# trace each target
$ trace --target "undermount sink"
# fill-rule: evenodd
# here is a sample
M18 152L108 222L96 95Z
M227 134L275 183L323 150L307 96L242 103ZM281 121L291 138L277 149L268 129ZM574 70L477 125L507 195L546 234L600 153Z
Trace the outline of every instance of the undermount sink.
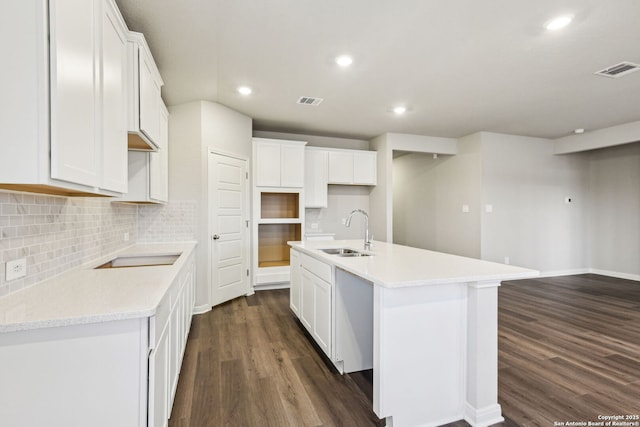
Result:
M150 266L171 265L180 257L181 253L175 253L171 254L149 255L125 255L119 256L99 266L95 267L95 269L117 268Z
M370 254L362 252L357 251L349 248L329 248L325 249L319 249L328 254L333 255L337 255L341 257L351 257L370 256Z

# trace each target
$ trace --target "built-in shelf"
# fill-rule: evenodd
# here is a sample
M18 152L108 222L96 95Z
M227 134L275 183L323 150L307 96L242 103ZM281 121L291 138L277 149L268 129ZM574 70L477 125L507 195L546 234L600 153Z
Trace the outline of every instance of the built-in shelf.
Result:
M258 224L258 268L266 267L285 266L289 266L290 254L289 248L287 241L300 241L302 236L300 223L296 224Z
M260 195L260 205L261 213L260 218L265 219L286 218L291 219L300 217L299 192L262 192Z

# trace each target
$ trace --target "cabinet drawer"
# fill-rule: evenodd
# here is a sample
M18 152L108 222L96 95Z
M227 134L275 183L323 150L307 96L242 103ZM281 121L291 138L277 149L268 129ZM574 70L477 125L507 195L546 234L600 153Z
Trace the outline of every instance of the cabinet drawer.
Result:
M332 283L331 265L327 264L305 254L301 254L301 263L303 268L311 272L323 280L329 283Z

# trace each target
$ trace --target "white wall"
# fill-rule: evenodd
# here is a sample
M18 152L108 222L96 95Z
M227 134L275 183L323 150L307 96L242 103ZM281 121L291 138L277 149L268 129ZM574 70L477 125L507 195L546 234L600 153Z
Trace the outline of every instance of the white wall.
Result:
M418 135L393 133L386 133L375 138L370 143L371 149L377 151L377 186L372 189L370 201L372 217L371 219L373 232L377 240L393 242L393 202L394 198L393 189L394 184L393 171L393 158L394 152L405 151L428 153L455 154L457 150L457 140L453 139Z
M169 145L170 149L169 189L171 202L185 201L197 206L197 224L195 228L198 242L197 255L197 283L196 310L206 310L211 305L209 267L208 208L208 148L225 153L242 157L248 160L247 166L250 171L252 119L220 104L204 101L196 101L189 103L170 107Z
M508 256L511 264L538 269L545 274L558 274L584 271L588 267L587 254L588 165L586 155L554 156L554 141L545 139L482 132L482 161L481 258L502 263ZM486 204L493 207L493 213L486 213ZM571 197L571 203L565 203L565 197Z
M640 280L640 143L634 143L590 152L589 166L590 202L588 206L589 210L590 250L589 262L592 269L602 273Z
M396 157L393 161L393 242L437 251L472 257L480 257L480 216L481 172L480 135L476 134L459 140L457 147L458 155L441 155L434 160L432 154L412 153ZM462 205L469 205L469 213L462 212Z

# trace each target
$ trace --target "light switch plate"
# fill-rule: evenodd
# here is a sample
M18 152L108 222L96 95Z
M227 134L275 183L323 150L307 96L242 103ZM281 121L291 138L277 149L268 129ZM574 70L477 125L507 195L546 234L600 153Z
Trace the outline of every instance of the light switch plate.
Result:
M465 204L463 205L462 206L462 212L464 213L468 213L470 212L470 208L469 205Z

